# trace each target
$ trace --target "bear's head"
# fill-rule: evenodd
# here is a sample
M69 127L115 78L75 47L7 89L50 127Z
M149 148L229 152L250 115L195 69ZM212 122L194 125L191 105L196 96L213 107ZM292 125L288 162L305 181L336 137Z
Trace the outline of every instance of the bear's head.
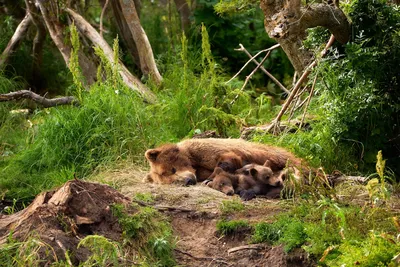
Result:
M229 173L225 171L220 167L215 167L214 171L210 177L209 178L211 181L207 183L208 186L223 193L227 195L232 195L235 193L235 189L237 186L237 177L233 174Z
M192 166L188 156L180 151L177 145L172 144L168 144L155 149L150 149L145 152L145 156L150 164L150 172L147 174L146 181L158 183L163 184L169 184L176 183L186 185L191 185L196 184L197 180L196 179L195 170Z
M217 164L217 166L228 172L233 173L238 169L239 169L243 166L241 157L236 154L237 153L232 152L228 152L223 154L219 157Z

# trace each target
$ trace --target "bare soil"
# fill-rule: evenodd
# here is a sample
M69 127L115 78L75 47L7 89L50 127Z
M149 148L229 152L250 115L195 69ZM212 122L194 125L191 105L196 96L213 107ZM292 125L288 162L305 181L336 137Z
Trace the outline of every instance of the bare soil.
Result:
M151 205L168 216L173 229L173 233L177 239L175 254L178 266L274 266L278 267L289 266L313 266L303 251L299 250L288 254L284 252L283 247L279 246L273 247L266 244L251 244L250 240L251 232L250 228L243 229L230 236L222 236L217 233L216 225L219 220L224 219L247 220L251 225L261 221L272 221L274 215L285 209L281 201L258 198L244 203L244 210L228 213L221 208L221 202L234 199L241 201L237 196L231 197L202 185L186 187L175 185L160 185L143 183L142 179L147 172L136 169L125 169L121 171L105 172L91 179L97 182L87 182L79 180L73 180L66 183L61 187L53 191L40 193L26 209L11 215L0 215L0 245L7 243L11 231L13 239L24 240L33 232L44 245L39 252L43 265L48 265L56 259L64 259L67 251L71 257L71 264L76 265L86 260L91 253L84 247L77 248L78 242L88 235L98 234L115 241L122 241L122 230L118 222L111 212L111 205L117 203L128 205L133 201L143 204L137 197L137 193L144 193L151 194L155 201Z
M312 262L308 259L305 253L300 249L289 254L285 253L282 246L273 247L265 244L250 244L251 233L247 229L232 236L221 236L217 233L216 224L221 218L240 220L246 220L252 224L263 221L272 221L274 216L285 209L281 201L258 198L242 203L246 206L242 211L226 214L221 211L221 203L225 200L231 200L235 199L241 201L238 196L229 196L200 184L188 187L176 185L162 185L143 183L142 180L147 171L135 169L124 169L126 170L103 173L93 179L115 186L124 196L134 199L137 193L149 193L155 198L154 206L168 213L174 232L178 239L175 255L179 266L274 266L278 267L289 266L313 266Z

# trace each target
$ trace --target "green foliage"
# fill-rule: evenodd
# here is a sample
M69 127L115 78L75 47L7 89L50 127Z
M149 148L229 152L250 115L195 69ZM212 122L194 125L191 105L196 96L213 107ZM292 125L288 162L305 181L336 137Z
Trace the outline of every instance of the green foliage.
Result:
M242 203L240 199L234 199L232 200L223 200L220 206L220 210L222 213L223 214L231 214L231 213L243 211L245 208L244 204Z
M134 199L140 201L145 202L143 203L151 204L155 202L155 199L153 195L149 193L137 193L134 195Z
M166 220L164 216L151 207L145 207L133 206L133 209L126 209L121 205L114 205L112 208L113 215L117 217L122 227L126 245L131 246L138 250L139 254L143 260L152 266L175 266L175 261L173 253L174 244L172 236L172 230L170 225ZM128 215L134 212L134 215Z
M293 248L301 246L306 240L306 236L304 228L304 224L297 218L292 218L286 215L278 216L277 222L269 223L263 222L259 223L255 226L255 230L252 238L253 242L257 243L266 242L272 244L282 243L285 244L284 250L287 252L291 251Z
M76 88L75 91L75 95L77 96L78 100L82 101L82 91L84 90L83 81L84 78L81 71L79 63L79 60L78 56L80 47L78 31L73 23L70 27L70 32L71 36L70 37L72 46L70 59L69 64L69 68L71 72L73 79L74 84Z
M56 259L57 257L52 247L45 243L34 235L33 234L25 240L21 242L14 240L10 234L6 244L2 245L0 248L0 261L2 266L12 267L16 266L20 267L27 266L40 266L47 261L43 259L43 255Z
M228 235L232 235L242 230L250 229L250 227L249 223L245 220L230 220L228 221L224 219L218 221L216 227L219 234L227 236Z
M387 1L358 0L352 2L350 16L353 23L353 41L345 46L345 51L337 50L332 53L330 59L320 64L320 69L322 73L325 85L321 89L320 104L324 105L327 126L332 132L332 136L338 143L347 144L353 143L355 148L353 153L357 153L357 157L362 156L364 162L360 162L360 167L365 163L364 169L372 171L377 151L382 150L384 155L388 158L387 165L398 172L399 161L397 148L400 131L399 121L400 101L399 73L397 69L400 63L400 34L400 12L396 6L387 4Z
M377 207L361 207L349 205L342 205L328 199L323 199L315 203L303 201L290 208L287 212L277 215L273 223L261 222L256 225L252 239L254 243L265 242L273 245L284 244L286 252L300 246L308 252L313 258L320 259L324 255L324 260L319 263L324 266L340 266L360 261L361 266L376 266L380 264L388 264L394 256L400 253L400 244L394 237L399 229L396 225L397 217L393 218L393 212Z
M237 1L200 0L196 2L196 8L193 15L195 30L200 29L202 24L207 27L210 38L210 43L216 63L222 66L226 72L236 73L249 59L246 54L234 50L241 44L253 55L261 50L270 47L276 42L269 38L264 27L264 16L257 2L251 0ZM274 50L264 65L279 80L283 80L288 76L293 74L293 68L282 50ZM263 92L268 92L272 94L278 94L282 92L261 72L254 74L251 81L252 85L258 89L258 93L252 92L257 96ZM253 69L251 65L239 76L244 79ZM194 31L193 44L200 43L195 39L200 38L195 34L201 31ZM261 61L262 56L255 58Z
M122 254L120 246L117 242L111 241L106 238L102 236L94 235L89 235L80 241L77 247L79 248L82 246L90 250L91 254L89 258L81 266L104 266L112 264L114 266L118 266L118 260Z
M340 253L334 258L330 257L326 262L326 266L335 266L352 265L356 263L357 265L370 267L377 266L389 266L394 256L398 255L400 251L400 245L398 242L394 242L395 237L391 235L381 234L372 231L365 240L358 242L345 241L345 242L336 248ZM398 265L393 262L394 266Z

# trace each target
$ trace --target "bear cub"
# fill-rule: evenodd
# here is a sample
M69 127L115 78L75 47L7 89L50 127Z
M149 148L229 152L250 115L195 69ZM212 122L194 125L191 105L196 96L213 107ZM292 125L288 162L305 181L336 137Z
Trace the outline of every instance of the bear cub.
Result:
M246 201L252 199L257 195L264 195L269 198L276 198L280 196L280 192L283 187L283 182L279 173L274 174L269 166L270 162L267 160L264 165L249 164L235 171L235 173L230 173L224 170L220 167L216 167L213 173L209 178L208 186L229 195L233 195L235 193L240 195L241 199Z

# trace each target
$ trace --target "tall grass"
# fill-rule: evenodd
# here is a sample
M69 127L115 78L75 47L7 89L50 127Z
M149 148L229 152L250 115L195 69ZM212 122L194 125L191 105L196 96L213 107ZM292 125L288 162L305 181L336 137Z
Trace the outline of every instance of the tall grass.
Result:
M0 190L6 193L7 197L29 199L41 191L58 185L75 176L83 178L93 173L100 166L109 165L122 160L142 164L144 151L161 143L174 142L200 131L215 129L221 135L237 136L240 125L257 105L251 104L251 98L244 92L235 104L227 109L227 105L235 96L241 83L236 82L229 86L224 84L226 77L214 61L209 49L207 31L203 27L203 52L191 53L185 38L181 40L180 52L176 54L174 62L164 74L163 86L159 89L150 84L158 97L157 103L152 105L147 104L134 92L124 86L116 70L117 66L113 66L103 58L101 50L95 49L102 63L98 74L106 79L93 85L88 92L82 89L79 68L71 67L72 76L77 77L71 91L80 99L80 107L65 106L39 110L30 118L33 126L25 130L22 149L3 163L0 175ZM192 69L195 60L201 68L200 73ZM117 53L113 56L117 58L119 49L115 42L114 49ZM75 43L75 49L80 46Z

